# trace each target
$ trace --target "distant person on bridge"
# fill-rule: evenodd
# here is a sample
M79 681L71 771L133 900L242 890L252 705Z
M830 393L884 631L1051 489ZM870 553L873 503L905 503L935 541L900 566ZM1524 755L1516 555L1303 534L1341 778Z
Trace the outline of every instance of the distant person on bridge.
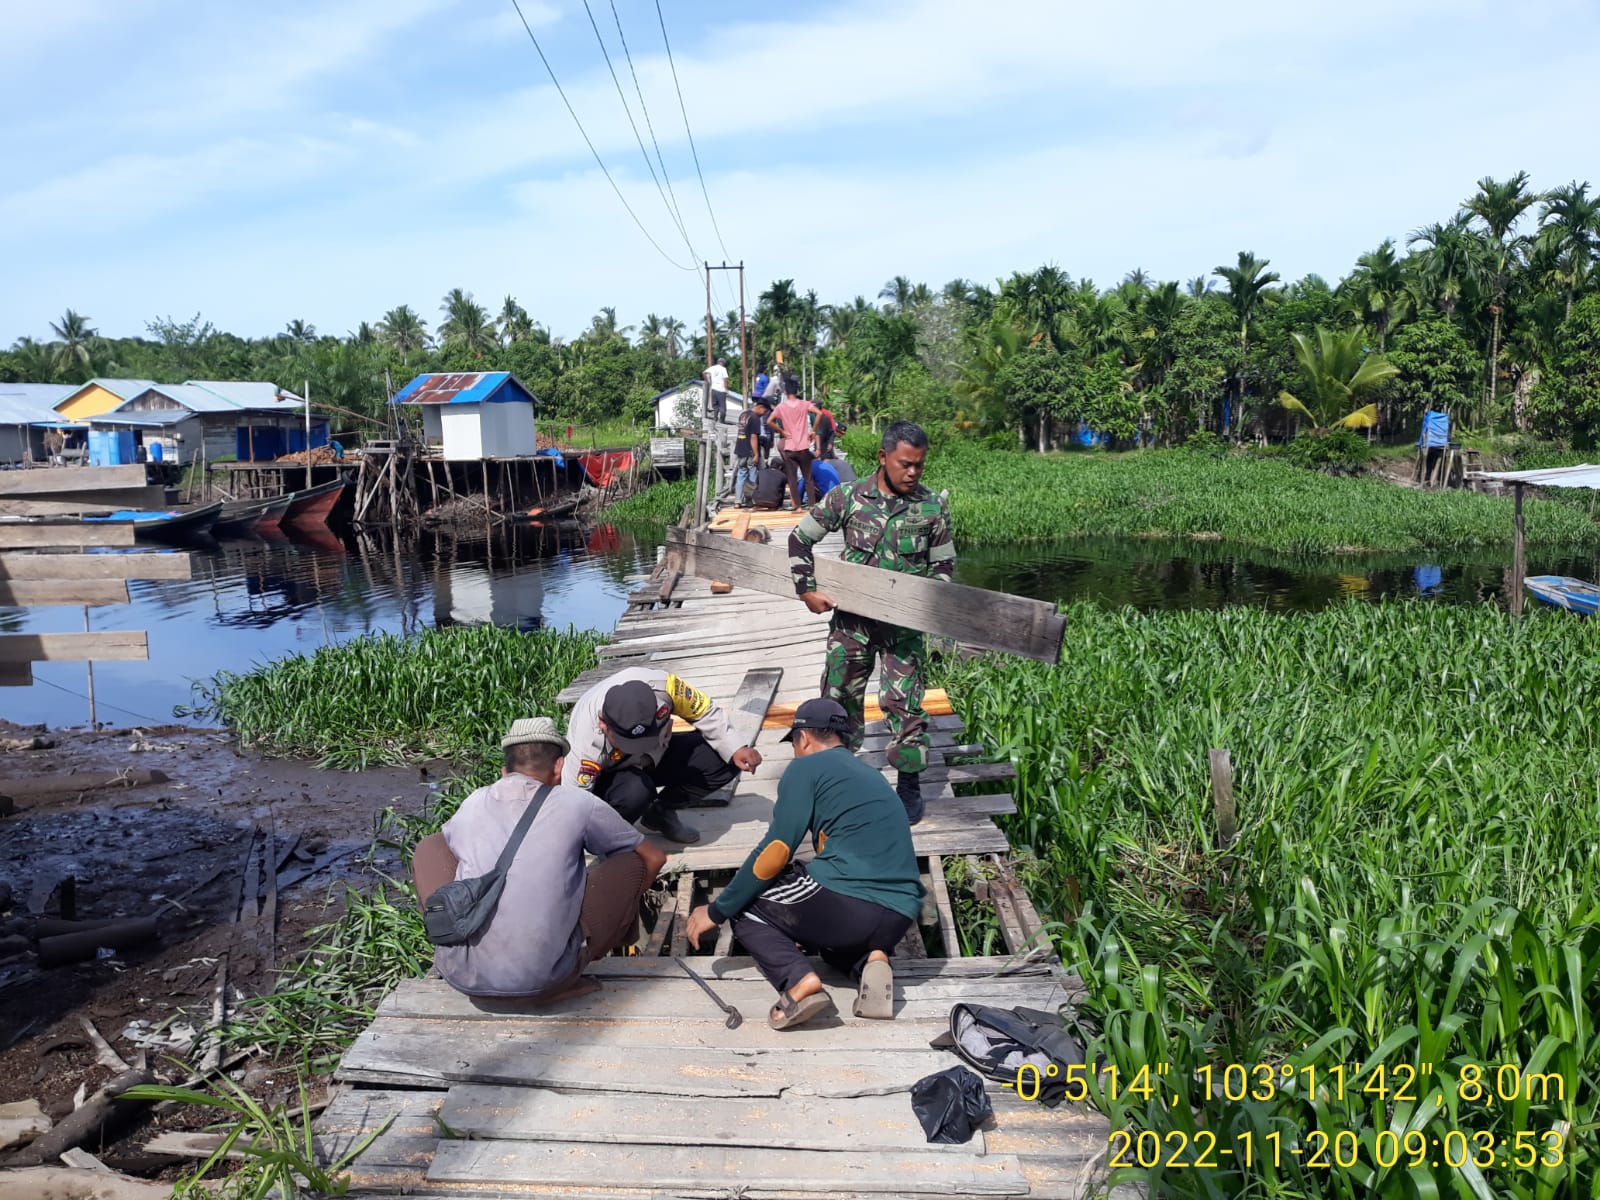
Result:
M601 989L598 981L581 976L588 964L638 940L641 901L666 861L666 855L593 794L560 784L568 743L549 717L517 719L502 740L503 764L501 779L472 793L440 830L420 841L411 861L418 899L425 903L445 883L480 877L493 870L530 804L540 805L506 870L502 894L486 924L462 944L436 946L435 965L449 985L466 994L541 1004L570 999ZM586 870L585 854L598 858Z
M808 490L813 504L822 498L812 474L815 440L811 422L816 411L814 404L799 395L798 381L792 376L785 380L785 398L778 406L770 421L779 427L782 453L794 508L798 512L804 505Z
M774 511L782 509L787 488L787 481L780 456L773 455L765 466L757 470L752 505L755 509L765 511Z
M573 753L566 758L562 779L566 785L593 791L630 823L634 821L672 841L688 844L699 841L699 833L678 820L676 809L695 804L732 781L742 771L753 772L763 760L758 751L738 741L726 711L706 694L673 673L640 667L624 669L590 687L576 702L568 724ZM674 735L672 725L675 715L696 728Z
M704 373L710 394L711 415L716 422L723 424L726 420L728 380L729 375L725 358L718 357L713 365L708 367Z
M758 394L741 413L734 450L737 469L735 475L734 502L741 508L751 507L759 473L761 458L761 434L768 409L766 400ZM748 483L752 494L749 498L744 489Z
M841 704L820 697L800 704L785 740L793 742L795 760L783 771L769 829L717 899L691 912L685 930L691 945L724 921L733 919L735 935L780 995L767 1020L773 1029L791 1028L831 1011L835 1005L806 957L813 952L858 980L855 1016L878 1019L893 1018L893 976L889 956L919 914L923 893L910 831L895 796L879 772L857 759L843 744L851 724ZM807 864L795 863L794 854L809 835L816 854Z
M813 547L829 532L844 530L844 561L945 580L953 578L955 554L949 519L943 500L920 484L929 444L925 432L912 422L896 421L882 435L877 471L865 480L832 488L790 534L789 549L796 593L814 614L836 609L833 600L818 590ZM875 662L881 657L881 703L890 735L887 759L898 770L897 790L912 825L921 819L923 808L919 775L926 768L928 752L927 714L923 708L925 635L859 614L834 611L822 683L823 696L839 701L848 712L852 726L846 742L854 752L863 740L865 690Z

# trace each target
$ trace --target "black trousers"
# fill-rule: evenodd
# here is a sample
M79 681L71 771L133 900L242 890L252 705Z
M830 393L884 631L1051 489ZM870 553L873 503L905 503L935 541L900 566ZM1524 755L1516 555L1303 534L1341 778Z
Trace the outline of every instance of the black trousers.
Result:
M792 864L733 921L735 937L747 949L768 982L785 992L813 969L806 955L816 953L831 965L858 978L872 950L890 954L912 924L911 918L877 904L831 891L809 877L803 864Z
M711 399L711 415L717 422L725 422L727 406L727 391L712 391L710 395Z
M697 730L670 736L661 761L647 771L636 766L602 771L594 790L629 823L637 821L654 804L668 809L685 806L725 786L739 774L738 769L721 758Z

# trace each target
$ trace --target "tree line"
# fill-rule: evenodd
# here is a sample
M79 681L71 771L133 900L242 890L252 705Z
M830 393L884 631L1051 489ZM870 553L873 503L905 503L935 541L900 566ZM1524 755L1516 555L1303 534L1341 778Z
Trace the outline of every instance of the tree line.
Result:
M1341 424L1395 434L1411 431L1426 409L1446 410L1471 427L1532 431L1587 447L1600 438L1600 198L1578 181L1540 192L1523 171L1507 179L1482 178L1453 215L1363 253L1337 284L1314 274L1286 282L1251 250L1187 282L1155 280L1138 268L1107 289L1048 264L983 285L959 278L936 288L896 275L875 297L829 305L788 277L764 289L744 331L753 374L782 352L788 367L806 366L835 412L870 422L905 416L1032 448L1051 448L1078 427L1103 435L1110 444L1175 443L1200 430L1240 437L1279 436ZM99 374L177 381L187 378L272 379L288 387L307 379L315 401L381 418L388 393L422 370L512 370L536 392L551 416L569 421L648 420L655 393L699 374L709 346L739 378L741 329L737 311L689 321L650 313L636 326L619 326L615 308L604 308L572 339L555 336L510 295L495 313L458 287L442 297L434 323L404 303L339 338L297 318L275 337L248 339L217 330L202 318L150 321L145 338L101 338L86 317L70 309L52 328L52 341L21 338L0 355L0 380L77 382Z

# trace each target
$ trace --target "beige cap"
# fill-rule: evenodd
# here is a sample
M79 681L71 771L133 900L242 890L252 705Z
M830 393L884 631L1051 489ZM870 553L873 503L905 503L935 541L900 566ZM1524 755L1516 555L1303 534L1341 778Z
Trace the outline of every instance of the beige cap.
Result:
M564 757L571 748L567 740L558 730L555 721L547 716L516 719L500 742L503 750L515 745L529 743L546 743L556 746Z

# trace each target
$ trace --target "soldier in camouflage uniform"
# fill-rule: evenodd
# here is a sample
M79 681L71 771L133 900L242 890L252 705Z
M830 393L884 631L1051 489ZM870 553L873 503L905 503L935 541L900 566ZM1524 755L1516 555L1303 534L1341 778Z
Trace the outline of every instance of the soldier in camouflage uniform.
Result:
M947 511L941 499L920 484L927 451L927 434L911 422L894 422L883 435L877 471L868 479L832 488L791 533L789 549L796 591L813 613L835 609L831 599L817 591L813 547L829 532L844 529L844 561L947 580L953 576L955 554ZM828 644L821 694L844 705L852 725L846 742L854 753L863 739L865 689L875 661L882 661L880 697L890 734L887 759L898 771L897 790L914 825L923 813L919 775L928 763L927 715L923 708L925 639L921 633L852 613L834 612Z

